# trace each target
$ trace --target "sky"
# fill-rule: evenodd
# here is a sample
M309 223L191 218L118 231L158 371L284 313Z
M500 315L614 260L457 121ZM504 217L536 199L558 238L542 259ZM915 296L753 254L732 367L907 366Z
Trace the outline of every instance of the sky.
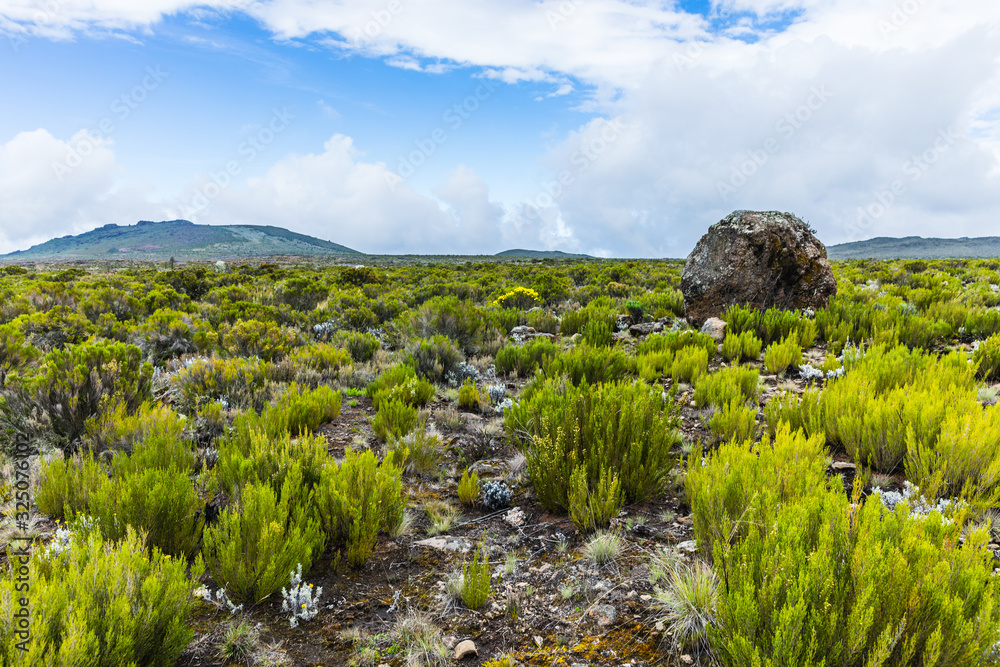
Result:
M826 245L882 236L1000 236L1000 3L992 0L220 0L0 0L0 253L108 224L184 218L198 223L276 225L372 253L492 254L508 248L551 249L610 257L685 257L710 225L737 209L790 211L812 225Z

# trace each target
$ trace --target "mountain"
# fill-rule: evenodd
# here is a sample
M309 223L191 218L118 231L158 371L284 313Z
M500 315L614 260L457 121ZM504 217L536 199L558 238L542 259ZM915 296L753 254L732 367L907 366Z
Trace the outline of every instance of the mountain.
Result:
M235 225L219 226L196 224L186 220L160 221L140 221L136 225L122 226L112 223L85 233L53 239L25 250L0 256L0 260L96 260L100 259L165 260L173 257L179 260L211 260L274 256L321 256L362 254L345 246L273 226Z
M829 259L893 259L996 258L1000 257L1000 237L925 238L916 236L902 238L880 237L861 241L828 246L827 251Z
M560 259L568 259L593 258L585 254L577 254L567 253L560 251L546 251L519 249L510 249L496 254L497 257L522 258L528 258L539 259L543 258Z

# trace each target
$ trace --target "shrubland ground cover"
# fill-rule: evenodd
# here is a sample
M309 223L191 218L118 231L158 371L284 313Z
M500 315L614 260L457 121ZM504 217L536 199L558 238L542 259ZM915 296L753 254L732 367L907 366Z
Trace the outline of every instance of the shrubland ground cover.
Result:
M810 313L731 307L722 344L687 327L678 286L681 262L545 261L503 263L378 263L371 266L242 265L223 270L193 265L173 271L158 267L0 267L0 447L3 451L3 547L31 543L30 640L18 649L16 559L5 558L0 584L0 647L4 664L174 665L179 664L447 664L454 640L476 640L480 665L587 663L766 665L987 665L1000 663L1000 580L993 576L1000 524L1000 262L853 262L834 264L840 291L825 309ZM16 523L17 442L27 443L32 518ZM629 324L656 323L656 333L633 337Z

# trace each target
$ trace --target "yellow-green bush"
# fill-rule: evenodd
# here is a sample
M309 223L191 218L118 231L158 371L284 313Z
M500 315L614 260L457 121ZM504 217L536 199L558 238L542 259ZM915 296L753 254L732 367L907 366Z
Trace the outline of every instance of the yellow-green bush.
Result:
M994 382L1000 380L1000 335L994 335L979 343L973 355L973 360L977 367L977 376L987 382Z
M387 460L379 464L371 450L359 453L348 447L343 462L338 465L327 465L316 490L316 504L323 528L335 545L346 546L348 562L354 567L359 567L367 561L373 550L380 530L393 531L402 521L405 508L400 469Z
M731 366L712 373L708 373L698 376L694 383L694 400L698 408L708 405L723 406L736 398L744 402L756 399L759 394L758 382L759 378L759 373L756 369L738 366Z
M371 428L381 442L388 442L393 439L399 439L411 432L417 426L418 416L418 409L396 399L386 402L382 402L376 415L371 420Z
M30 667L42 665L92 665L96 667L172 667L194 635L187 622L197 602L185 562L145 548L142 537L130 529L117 545L103 539L100 532L77 529L63 553L55 555L36 548L29 562L15 556L0 578L0 656L4 665ZM28 594L23 587L30 570L30 605L22 608L18 602ZM19 633L21 608L27 611L28 636ZM200 577L205 568L197 563L190 574L194 580Z
M459 388L458 403L459 407L464 410L473 410L477 408L481 401L480 393L477 387L470 379L466 379L462 386Z
M269 321L261 321L254 319L244 319L230 325L225 323L220 329L219 335L221 348L229 355L235 357L257 357L265 361L279 360L291 352L300 342L298 333L288 327L284 327Z
M270 364L260 359L199 359L181 369L171 380L176 394L175 404L180 412L190 415L197 411L203 404L222 399L228 407L239 409L254 407L260 408L267 397L267 386Z
M733 398L714 412L708 420L708 426L716 441L725 441L734 439L741 441L752 438L756 432L756 423L757 411L756 407L748 405L741 398Z
M789 337L779 342L774 342L769 345L765 351L764 366L767 371L772 374L784 374L787 369L791 366L797 366L801 364L802 360L802 350L796 337Z
M302 435L294 438L287 430L271 434L264 430L252 427L245 430L241 428L220 441L218 460L212 472L223 488L234 495L244 485L250 483L268 483L277 493L293 469L300 473L300 479L308 490L318 482L327 457L327 442L322 436Z
M479 476L477 471L473 471L470 476L469 470L465 470L459 482L457 490L460 502L465 505L474 505L478 498L479 494Z
M306 572L322 552L325 538L318 522L312 518L311 502L312 491L303 500L296 501L301 495L302 478L300 469L292 469L285 478L279 495L269 482L250 483L243 487L236 501L222 512L217 522L205 530L203 549L205 560L216 581L225 588L234 599L251 603L261 602L287 583L291 572L300 564Z
M708 363L710 356L703 347L691 346L679 349L675 356L671 370L671 376L674 382L692 382L708 370Z
M423 406L435 395L434 386L425 380L417 378L416 372L412 366L405 364L396 364L388 368L374 381L368 384L365 392L372 400L374 407L380 410L383 404L393 401L400 401L410 406Z
M732 361L737 363L743 360L747 360L756 361L759 357L762 347L762 342L750 329L741 333L729 332L728 331L722 345L722 356L728 361Z
M617 474L602 468L598 482L592 486L588 484L586 467L578 466L571 475L568 497L569 515L575 526L582 531L589 531L607 527L618 514L624 501L623 495Z
M86 453L79 453L65 459L61 454L46 461L41 465L39 484L35 501L40 511L54 519L65 519L86 511L90 497L107 479L107 474L93 457Z
M626 499L631 502L649 499L664 489L675 461L670 449L680 441L674 403L663 400L661 390L652 390L645 384L614 383L594 386L584 383L578 387L550 380L532 390L505 414L505 426L512 439L526 452L528 472L538 500L549 511L564 513L569 510L569 497L573 475L580 466L585 470L588 489L596 488L603 476L617 475Z
M558 354L544 370L545 377L554 378L566 375L575 386L584 383L595 384L619 381L634 373L636 369L635 359L618 349L606 347L595 348L588 345L580 345L575 348Z
M427 476L440 472L440 465L443 452L443 444L439 435L435 431L426 429L426 423L420 422L411 430L401 436L390 435L387 441L386 459L390 460L397 466L408 473L419 476Z
M556 344L545 338L537 338L522 345L507 345L499 350L494 359L494 363L497 374L504 375L514 372L520 377L527 377L534 373L537 369L544 366L557 355L559 349Z

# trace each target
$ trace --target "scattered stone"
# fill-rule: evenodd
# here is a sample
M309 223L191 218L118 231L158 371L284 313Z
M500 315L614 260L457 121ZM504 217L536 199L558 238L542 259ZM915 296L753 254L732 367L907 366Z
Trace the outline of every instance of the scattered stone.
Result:
M685 663L686 664L691 664L695 663L691 655L687 654L684 654L680 656L681 661Z
M603 604L601 605L597 605L590 611L590 615L595 618L598 626L602 627L606 627L613 624L617 619L617 612L614 606L609 604Z
M583 338L582 334L578 332L574 334L570 337L570 341L575 344L580 342Z
M534 641L539 648L542 648L544 641L542 637L537 635L533 637Z
M697 544L695 540L687 540L676 545L676 549L689 553L695 553L697 550Z
M505 522L514 527L519 527L523 525L525 521L525 512L518 507L515 507L508 511L504 516Z
M469 467L469 471L478 473L481 476L504 475L508 469L508 465L506 461L497 459L488 460L484 459L475 462Z
M478 656L477 648L472 640L464 640L455 647L454 654L454 658L457 660L461 660L469 656Z
M709 228L688 257L682 273L681 289L684 295L685 316L697 326L710 317L717 317L733 304L748 304L762 310L771 307L794 309L825 307L830 296L837 293L836 282L823 245L804 222L792 214L774 211L760 212L740 210L733 213Z
M727 323L722 319L715 317L709 317L702 326L700 333L710 335L717 343L721 343L724 340Z
M421 546L444 551L451 551L461 553L465 553L471 550L472 544L467 538L456 536L436 536L415 542L415 546Z
M833 470L855 470L857 466L853 463L845 461L835 461L829 466Z
M664 324L658 321L656 322L651 322L632 324L629 328L629 333L634 337L643 337L655 333L662 332L664 328Z

